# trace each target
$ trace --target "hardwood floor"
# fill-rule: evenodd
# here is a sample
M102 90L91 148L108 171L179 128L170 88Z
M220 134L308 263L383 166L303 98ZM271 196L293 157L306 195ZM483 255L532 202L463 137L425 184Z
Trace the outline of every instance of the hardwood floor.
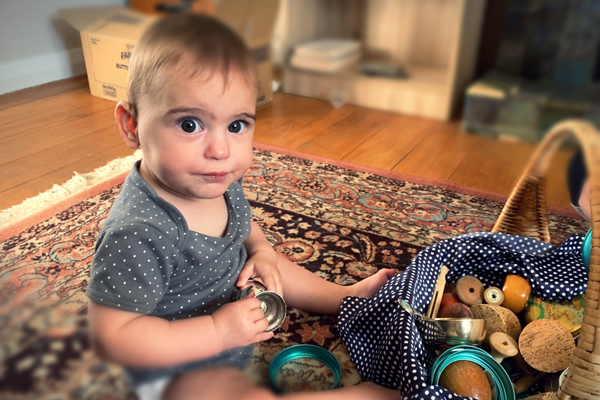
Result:
M488 137L461 132L458 122L442 122L400 115L348 105L336 109L324 101L276 93L273 102L258 108L255 141L333 159L431 179L445 180L462 185L508 195L516 183L535 146L527 143L503 141ZM115 158L133 153L119 138L113 119L114 102L90 96L86 77L82 76L0 96L0 209L7 208L69 179L74 172L87 173ZM550 204L568 207L569 203L565 180L565 169L572 152L559 149L548 176L548 200Z

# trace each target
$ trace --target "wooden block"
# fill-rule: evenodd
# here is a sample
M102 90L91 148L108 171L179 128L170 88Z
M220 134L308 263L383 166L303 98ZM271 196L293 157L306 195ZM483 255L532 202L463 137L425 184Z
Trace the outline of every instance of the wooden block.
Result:
M436 318L439 311L440 305L442 298L446 281L446 276L449 270L446 266L441 266L436 286L434 290L433 296L426 315L430 318Z
M575 343L571 334L566 328L556 321L550 320L538 320L532 322L525 327L519 338L519 349L523 357L528 364L539 371L548 372L556 372L561 371L569 366L575 352Z
M522 393L526 391L538 381L547 374L543 372L538 372L533 375L526 375L519 379L514 385L515 392L517 395Z

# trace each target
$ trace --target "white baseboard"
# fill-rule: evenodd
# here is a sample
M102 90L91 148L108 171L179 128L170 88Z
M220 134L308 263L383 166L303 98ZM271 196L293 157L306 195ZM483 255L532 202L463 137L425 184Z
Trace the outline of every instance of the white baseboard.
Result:
M59 53L53 53L4 64L0 64L0 94L7 93L38 85L79 75L86 74L85 63L82 48L64 51Z

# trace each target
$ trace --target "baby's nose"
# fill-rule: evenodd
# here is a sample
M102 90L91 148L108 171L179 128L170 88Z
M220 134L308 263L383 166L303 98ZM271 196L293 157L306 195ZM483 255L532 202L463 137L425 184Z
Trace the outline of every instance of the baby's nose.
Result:
M205 151L205 157L211 159L222 159L226 158L230 156L230 150L229 141L227 136L219 133L209 134L207 140Z

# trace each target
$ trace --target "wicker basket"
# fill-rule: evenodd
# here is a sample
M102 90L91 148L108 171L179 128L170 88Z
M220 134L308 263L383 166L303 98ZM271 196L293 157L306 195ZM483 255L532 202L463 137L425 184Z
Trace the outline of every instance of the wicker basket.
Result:
M536 150L530 162L513 191L494 227L492 232L501 232L535 238L550 243L546 197L546 173L553 154L567 136L573 134L582 147L590 181L592 225L592 249L583 324L575 353L566 376L557 394L560 400L577 399L600 399L600 225L600 134L591 124L582 121L570 120L558 124L551 129Z

